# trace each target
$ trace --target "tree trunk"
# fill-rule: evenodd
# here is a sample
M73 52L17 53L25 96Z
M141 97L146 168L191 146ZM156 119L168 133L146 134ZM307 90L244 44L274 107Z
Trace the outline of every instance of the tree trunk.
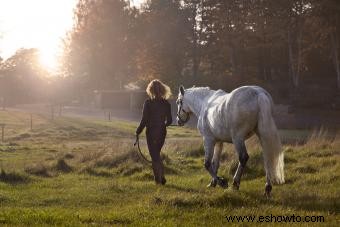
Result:
M230 45L229 48L230 58L230 62L232 75L237 75L237 68L235 58L235 53L233 45Z
M193 64L192 75L192 79L193 81L197 81L198 74L199 62L197 50L197 43L195 43L193 47ZM194 42L196 42L195 39Z
M298 25L298 27L297 36L295 40L292 36L292 32L289 28L288 31L288 42L289 62L289 72L290 76L292 79L293 85L295 89L299 87L300 83L300 76L302 61L301 51L302 45L302 31L301 26ZM294 49L294 45L295 41L297 43L295 48Z
M198 31L194 31L197 29L193 29L195 30L192 32L196 34L193 34L193 54L192 58L193 63L192 70L192 78L193 82L197 81L198 77L198 73L199 69L200 59L197 41L197 36L196 32Z
M296 58L297 63L296 74L295 79L296 77L296 81L295 83L296 87L299 87L300 80L300 76L302 61L301 51L302 45L302 26L298 26L298 30L297 35L298 33L297 40L297 49Z
M265 20L261 23L262 25L262 48L261 46L262 51L263 71L262 70L263 76L264 81L268 81L268 61L270 60L270 56L266 55L268 54L267 47L267 38L266 33ZM263 16L265 14L264 11L262 12Z
M295 71L293 53L293 41L291 36L292 36L291 32L288 28L288 49L289 65L289 73L290 77L292 80L294 86L295 88Z
M264 73L264 59L262 51L263 51L262 48L258 48L258 66L257 64L258 72L258 77L263 79L264 80L265 80Z
M192 34L193 45L192 56L193 65L192 68L192 78L193 82L197 81L200 62L200 54L198 46L199 36L199 35L201 31L201 26L199 26L200 28L198 29L197 21L196 18L198 14L199 4L203 4L201 3L196 3L193 9L192 14L193 23Z
M338 45L339 41L337 31L338 21L337 17L336 20L335 29L331 32L330 37L332 52L333 63L334 65L337 77L337 89L340 90L340 73L339 56L339 51L338 53L339 47Z

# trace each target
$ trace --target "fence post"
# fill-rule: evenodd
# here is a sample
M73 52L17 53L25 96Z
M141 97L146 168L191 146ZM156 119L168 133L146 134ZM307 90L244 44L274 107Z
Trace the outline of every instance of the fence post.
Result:
M60 104L59 107L59 117L61 117L62 113L62 104Z
M0 99L1 101L2 109L4 112L5 108L5 99L6 98L2 97Z
M130 97L129 95L130 99L129 102L130 100L129 105L130 103L129 107L130 111L132 111L134 104L134 100L133 91L130 92Z
M31 113L30 115L30 130L34 129L33 128L33 117Z
M2 134L1 141L4 142L5 132L5 124L0 124L0 125L2 129Z
M54 106L55 105L51 104L51 119L54 120Z

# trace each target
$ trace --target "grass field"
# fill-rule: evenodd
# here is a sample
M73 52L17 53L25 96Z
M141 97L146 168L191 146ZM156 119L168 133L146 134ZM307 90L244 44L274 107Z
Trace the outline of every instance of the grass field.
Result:
M294 225L309 225L340 226L340 138L331 140L322 133L312 135L306 143L301 145L291 144L284 144L286 184L273 187L273 196L268 200L263 194L265 180L260 146L255 138L247 142L250 159L239 191L219 188L205 188L211 178L203 167L203 151L200 137L196 131L186 128L170 128L163 154L166 170L167 185L159 186L154 184L150 166L141 160L133 147L133 133L136 127L135 123L116 121L109 122L75 118L57 118L53 121L43 116L33 115L33 130L30 129L30 116L24 113L0 111L0 123L6 123L5 132L5 142L0 144L0 226L56 225L77 226L85 225L178 226L217 226L242 224L235 220L231 222L225 217L238 215L275 216L292 215L304 217L309 216L324 216L324 223L300 222ZM223 152L220 173L231 182L237 163L233 147L226 144ZM283 141L289 141L297 136L307 137L306 132L294 131L282 131ZM257 218L254 223L244 222L245 226L272 226L272 222L257 223ZM141 147L146 151L144 142Z

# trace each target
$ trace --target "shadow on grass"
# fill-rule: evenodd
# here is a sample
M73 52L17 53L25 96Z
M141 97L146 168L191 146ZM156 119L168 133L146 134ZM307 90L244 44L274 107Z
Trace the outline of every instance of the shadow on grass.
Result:
M113 177L113 174L109 172L103 171L104 170L100 171L96 170L90 167L88 167L84 169L80 172L88 174L92 176L101 177L105 177L109 178Z
M180 191L187 192L196 193L200 191L197 189L184 187L172 184L166 184L165 187L167 188L174 189Z
M138 154L135 150L131 149L128 150L128 151L115 155L110 154L106 154L102 156L96 160L95 165L97 167L104 167L113 168L117 167L122 164L126 163L127 161L131 161L137 163L141 162L140 161L140 158Z
M254 206L256 205L253 201L255 200L250 200L243 197L242 194L244 194L243 192L241 193L238 191L231 190L224 193L215 197L209 199L209 204L210 206L219 207L224 207L228 206L237 207L250 206Z
M340 207L340 196L338 195L334 197L330 198L329 197L325 198L321 196L316 193L313 193L301 195L295 190L289 191L285 190L279 197L278 192L273 191L273 197L269 199L261 195L257 192L243 192L255 201L256 200L258 205L273 205L287 207L291 208L317 212L318 211L320 212L339 213Z
M291 193L286 193L282 196L282 200L276 203L280 205L291 207L298 209L300 209L312 211L321 211L335 213L339 213L340 207L340 196L335 197L331 198L325 198L315 193L308 194L299 196L296 192L289 192Z
M110 226L112 225L117 226L115 225L121 226L125 226L132 223L132 222L130 219L121 217L108 218L102 219L102 218L84 217L80 217L78 216L80 222L84 224L90 225L103 226L109 225Z
M1 204L11 201L9 198L4 196L5 195L0 195L0 204Z
M119 169L119 173L120 172L122 176L130 176L135 174L136 173L142 172L145 167L143 165L134 163L127 163L127 164L123 166Z
M69 173L73 171L73 168L69 165L66 163L64 159L59 159L56 164L54 168L58 171L61 172L65 173Z
M193 158L204 157L204 149L203 145L201 145L197 148L193 149L189 149L183 152L184 157L191 157Z
M174 168L167 165L165 165L164 168L165 174L168 175L178 175L180 172Z
M154 177L152 173L150 172L142 172L142 173L134 175L133 178L139 181L153 181L154 179Z
M5 183L14 184L21 184L28 183L29 181L29 177L20 173L14 172L6 172L5 170L1 169L0 177L0 181Z
M295 168L294 171L298 172L299 173L306 174L315 173L319 171L315 168L309 165L305 165L307 166L300 166Z
M27 166L24 171L29 174L42 177L50 177L53 175L49 172L48 167L40 163L39 164L35 164L30 166Z
M210 197L207 195L195 195L179 197L178 196L171 198L167 199L163 199L159 197L154 197L151 203L158 205L163 204L168 206L186 208L209 207L225 207L229 206L236 207L251 206L255 205L249 200L245 199L239 194L232 192L224 192L224 193L216 196Z
M242 180L247 180L256 179L256 178L265 176L265 172L264 168L263 161L262 153L258 152L251 154L251 157L250 157L244 170L244 172L242 176ZM233 160L230 165L229 174L231 176L233 176L235 173L237 169L239 163L238 160Z

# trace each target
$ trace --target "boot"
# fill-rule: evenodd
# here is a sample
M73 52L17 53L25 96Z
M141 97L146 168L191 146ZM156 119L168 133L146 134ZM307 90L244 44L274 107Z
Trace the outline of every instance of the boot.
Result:
M159 177L159 168L157 164L158 163L153 161L152 163L152 167L154 176L154 180L156 184L160 184L161 180Z
M164 185L166 182L166 180L164 176L164 168L162 162L153 162L152 164L154 175L154 179L156 183L156 184L160 184Z
M163 185L167 184L166 183L166 180L164 176L164 166L162 161L161 160L159 164L160 166L159 176L161 181L159 182Z

